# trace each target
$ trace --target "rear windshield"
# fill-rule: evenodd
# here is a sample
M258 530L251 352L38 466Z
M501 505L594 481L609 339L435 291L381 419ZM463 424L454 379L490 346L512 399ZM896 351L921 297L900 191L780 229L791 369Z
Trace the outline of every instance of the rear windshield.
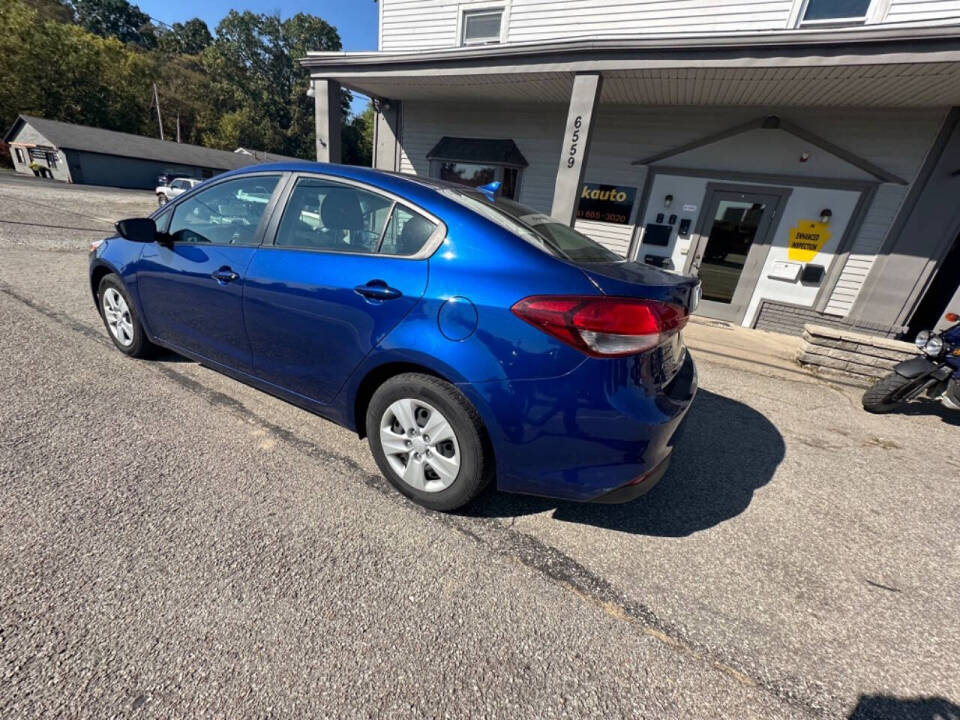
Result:
M621 262L621 257L586 236L548 216L533 209L509 199L500 197L491 200L486 194L457 186L438 184L434 186L439 192L474 211L548 253L578 263Z

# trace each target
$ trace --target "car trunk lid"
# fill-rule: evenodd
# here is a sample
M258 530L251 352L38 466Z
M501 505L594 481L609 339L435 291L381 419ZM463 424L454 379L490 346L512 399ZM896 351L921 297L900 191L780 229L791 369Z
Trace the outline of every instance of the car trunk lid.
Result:
M611 263L592 263L578 265L582 271L604 295L654 300L679 306L689 315L696 309L700 298L700 284L697 278L669 272L638 262L615 262ZM653 364L658 367L658 384L665 385L675 377L683 365L687 351L679 333L669 334L660 345L650 352L654 353Z

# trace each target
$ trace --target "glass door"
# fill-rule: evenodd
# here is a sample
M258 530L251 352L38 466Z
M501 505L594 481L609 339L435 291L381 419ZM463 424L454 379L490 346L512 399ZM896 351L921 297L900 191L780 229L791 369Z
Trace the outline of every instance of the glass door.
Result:
M697 239L691 250L692 258L687 270L701 279L702 297L699 314L733 322L741 322L747 305L755 287L769 247L770 238L782 199L781 193L741 193L709 188Z

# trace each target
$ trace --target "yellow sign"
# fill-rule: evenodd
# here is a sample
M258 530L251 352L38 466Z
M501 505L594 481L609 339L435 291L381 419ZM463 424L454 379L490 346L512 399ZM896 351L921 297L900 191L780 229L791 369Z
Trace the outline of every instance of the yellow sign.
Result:
M790 230L789 239L788 256L789 260L801 262L811 262L829 240L831 236L826 223L810 220L799 220L797 225Z

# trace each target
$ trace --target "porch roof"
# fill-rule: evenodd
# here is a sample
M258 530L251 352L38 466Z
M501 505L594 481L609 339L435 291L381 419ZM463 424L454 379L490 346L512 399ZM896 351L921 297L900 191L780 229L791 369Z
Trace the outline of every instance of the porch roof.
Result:
M601 103L663 105L750 105L848 107L926 107L960 105L960 26L923 27L781 32L761 35L747 34L668 36L485 46L412 53L310 53L302 61L314 78L336 80L344 86L373 97L407 100L467 101L567 104L575 74L583 72L602 72L604 79Z

